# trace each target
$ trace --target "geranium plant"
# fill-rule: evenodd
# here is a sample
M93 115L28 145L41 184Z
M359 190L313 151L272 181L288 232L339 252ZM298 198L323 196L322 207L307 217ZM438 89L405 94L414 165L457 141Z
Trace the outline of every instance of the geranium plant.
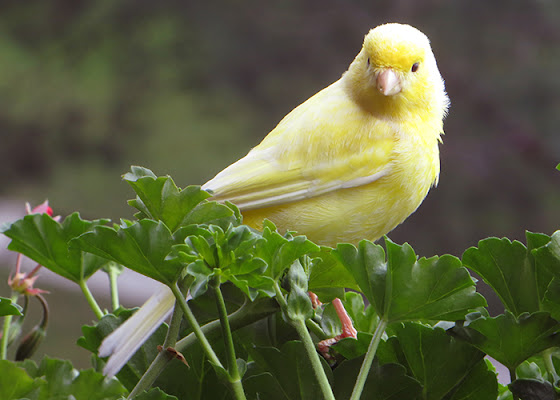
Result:
M134 220L122 220L116 225L102 219L86 222L76 212L59 221L51 212L32 213L4 228L4 234L11 239L9 248L79 285L98 322L93 326L84 326L77 344L93 353L93 369L77 372L69 362L45 357L40 363L6 360L6 349L17 335L18 317L26 312L18 305L20 296L41 295L33 287L33 276L23 276L19 271L11 278L12 296L0 300L0 315L4 316L0 373L0 399L153 399L431 399L558 399L560 356L560 234L527 233L527 243L488 237L464 252L462 259L449 255L419 258L408 244L399 245L386 238L381 245L364 240L357 246L341 243L335 248L321 247L292 232L279 233L270 221L261 233L242 224L242 216L234 204L218 204L196 185L180 190L169 176L158 177L145 168L135 167L124 176L137 195L129 204L138 210ZM169 286L175 296L175 308L168 323L162 323L112 379L101 374L106 360L97 355L102 340L135 312L119 306L115 280L124 266ZM340 325L330 301L340 297L358 332L357 339L347 337L330 346L322 355L317 350L318 342L340 335ZM113 312L102 312L87 285L88 278L101 268L111 276ZM474 271L496 292L505 309L503 314L491 316L470 272ZM492 357L510 370L511 383L505 386L498 383L495 368L486 356ZM316 293L322 303L313 304L307 292Z

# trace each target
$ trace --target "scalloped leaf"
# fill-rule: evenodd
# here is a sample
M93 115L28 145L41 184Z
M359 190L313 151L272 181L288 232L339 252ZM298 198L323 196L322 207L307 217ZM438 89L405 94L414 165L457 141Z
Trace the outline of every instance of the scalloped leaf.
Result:
M489 238L479 241L478 247L471 247L464 252L462 259L464 264L481 276L486 283L490 285L499 297L507 310L518 316L525 312L534 312L542 310L546 292L553 278L552 270L558 268L559 260L549 251L554 247L546 245L551 239L545 235L526 232L528 247L518 241L511 241L506 238Z
M560 346L560 335L558 331L560 327L560 321L553 320L547 312L525 313L517 317L512 313L506 310L505 314L494 317L486 317L479 314L467 319L465 326L457 325L450 331L459 338L468 342L498 361L511 370L515 368L525 360L548 348Z
M373 306L379 316L389 322L412 320L445 320L452 321L463 318L469 311L486 305L485 299L475 291L475 283L458 258L450 255L418 259L412 248L408 244L398 245L386 238L387 261L382 247L365 240L360 242L358 248L350 244L339 244L334 253L354 277L361 291Z
M38 214L28 215L12 224L3 233L12 239L7 249L18 252L28 257L57 274L77 283L87 279L107 262L104 258L91 254L84 253L77 249L69 247L69 243L80 235L108 222L105 218L92 221L82 220L77 212L66 217L62 225L47 214Z
M174 236L164 223L146 219L118 229L107 227L96 227L93 232L88 232L73 240L72 245L77 247L84 251L91 253L122 265L144 275L168 285L173 284L180 276L185 266L178 258L166 258L175 245L182 242L185 238L177 232Z
M124 175L123 179L127 181L136 192L138 198L128 201L130 205L136 208L146 217L164 222L171 231L175 232L178 228L192 224L215 224L225 228L231 223L236 225L240 223L239 213L232 204L227 205L206 201L211 195L199 186L189 186L184 189L178 188L170 176L156 177L151 170L140 167L132 167L132 171Z
M109 398L118 398L127 394L126 388L116 379L106 379L102 374L91 369L87 370L78 371L74 369L71 363L67 361L45 357L38 366L33 361L27 360L21 364L31 378L40 379L47 383L41 386L37 400L63 399L70 398L78 400L105 400Z
M266 274L275 279L279 279L287 268L291 266L294 261L305 255L309 255L320 251L320 247L307 239L305 236L300 236L292 237L289 233L284 236L280 235L273 224L268 221L264 229L262 235L265 240L257 244L257 256L266 261L269 266Z
M484 377L478 384L484 386L480 399L489 400L495 399L497 395L497 380L495 374L488 372L488 368L483 359L484 353L469 345L450 336L442 328L434 328L410 322L394 326L401 350L414 377L419 380L422 385L425 399L440 399L447 395L452 393L460 388L465 396L467 391L480 393L480 389L473 385L473 379ZM474 374L472 378L468 376ZM464 381L468 378L469 382Z
M219 275L221 282L230 281L244 292L252 301L260 294L267 296L274 296L273 280L265 274L268 265L264 260L256 256L258 245L265 241L262 236L254 232L246 226L235 226L231 225L225 231L218 226L210 225L204 233L187 237L184 244L174 246L173 255L188 263L187 272L196 278L190 289L193 297L201 296L207 289L209 280L213 277Z
M13 362L6 360L0 360L0 398L4 400L18 400L27 397L33 397L37 398L40 388L47 383L42 379L35 379L29 376L25 369Z

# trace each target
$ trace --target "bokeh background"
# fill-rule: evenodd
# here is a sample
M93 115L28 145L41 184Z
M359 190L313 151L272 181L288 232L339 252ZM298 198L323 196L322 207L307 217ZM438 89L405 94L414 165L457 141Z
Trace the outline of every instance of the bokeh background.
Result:
M126 203L133 193L119 177L133 164L148 167L159 175L170 174L179 186L201 184L256 145L288 111L340 77L360 49L363 37L369 29L387 21L413 24L429 36L452 103L441 148L442 171L438 188L432 190L418 211L390 235L395 242L409 242L421 256L448 253L457 255L489 235L524 240L525 229L550 234L560 227L560 173L554 169L560 158L560 2L556 0L474 2L470 1L414 0L342 1L338 0L228 1L97 1L75 0L27 1L4 0L0 4L0 142L0 213L6 221L22 211L25 200L37 205L47 197L57 214L66 215L77 210L85 218L130 218L134 212ZM86 302L52 283L53 320L44 350L51 355L73 358L78 365L87 365L87 353L69 345L80 335L76 321L91 322L93 313L76 307ZM15 255L1 257L3 277L14 264ZM8 296L8 286L0 284L0 295Z

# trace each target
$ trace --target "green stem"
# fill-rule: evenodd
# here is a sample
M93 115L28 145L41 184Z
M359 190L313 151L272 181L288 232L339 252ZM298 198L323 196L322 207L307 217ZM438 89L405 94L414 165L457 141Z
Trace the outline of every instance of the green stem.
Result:
M302 319L288 319L290 323L295 329L303 344L305 350L311 363L320 388L323 394L324 400L335 400L335 398L331 387L310 334L306 326L306 322ZM275 297L286 317L288 305L277 281L274 285L276 295Z
M233 392L235 399L246 399L244 389L240 378L236 380L234 380L230 381L231 388Z
M560 376L558 374L556 370L552 359L552 355L554 352L554 348L550 348L542 352L543 358L545 365L545 367L548 373L552 378L552 383L554 384L560 380Z
M306 325L309 329L312 332L316 335L319 340L323 340L328 339L327 335L324 332L317 322L316 322L311 319L307 319L306 321Z
M86 281L82 280L80 280L79 285L87 301L97 318L100 319L102 318L104 314L89 289L86 283Z
M110 290L111 295L112 307L113 311L119 308L120 306L119 298L119 294L117 282L117 279L120 273L117 269L113 268L109 268L108 274L109 278Z
M237 380L239 379L239 372L237 366L235 351L226 307L222 292L221 292L219 284L212 286L216 300L219 317L221 323L222 333L226 350L226 354L228 366L228 371L232 379Z
M263 299L253 302L247 302L236 311L229 316L230 327L231 327L233 331L246 326L271 315L278 311L278 307L276 301L273 299ZM219 338L219 331L221 328L220 320L215 320L203 326L202 330L206 336L212 340ZM190 333L188 336L178 341L176 347L178 351L185 352L196 340L194 333Z
M514 382L516 379L516 375L515 368L509 368L510 379L510 383ZM517 400L519 399L518 396L512 393L512 396L513 400Z
M127 399L132 399L137 395L149 389L168 363L173 357L166 349L170 347L175 347L177 341L177 337L179 332L182 318L182 311L176 302L162 350L158 354L144 374L130 393Z
M222 292L221 292L219 279L216 279L211 285L216 299L216 303L221 324L223 338L226 349L226 354L228 366L228 371L230 379L230 384L233 392L236 399L241 400L246 400L246 398L239 373L233 340L226 307Z
M287 309L288 305L286 299L285 299L278 282L275 282L274 287L276 296L275 297L276 300L280 306L283 311Z
M314 344L303 320L294 320L290 322L295 329L303 344L312 366L325 400L335 400L334 394L322 365Z
M7 351L9 338L10 328L12 321L12 315L8 315L4 317L4 322L1 341L0 342L0 360L5 360L7 357ZM11 297L12 303L16 303L19 296L17 292L13 292Z
M186 301L179 288L176 283L170 286L169 286L175 296L180 307L192 328L195 335L210 361L215 365L223 368L222 364L216 355L207 339L201 329L194 315L188 306Z
M363 390L366 381L380 341L383 334L387 326L387 322L383 319L380 319L369 346L358 375L350 400L359 400Z

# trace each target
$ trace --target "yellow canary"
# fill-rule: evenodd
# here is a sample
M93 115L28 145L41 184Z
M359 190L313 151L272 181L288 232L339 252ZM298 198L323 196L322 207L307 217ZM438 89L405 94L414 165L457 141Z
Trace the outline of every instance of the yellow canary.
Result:
M339 242L357 242L362 239L375 240L403 222L422 202L431 186L437 183L439 172L439 153L438 146L449 101L427 37L412 26L397 24L385 24L371 30L365 37L362 49L341 78L309 99L289 113L266 138L243 158L228 167L202 187L213 194L213 200L233 202L243 211L245 224L260 228L264 218L270 219L281 230L296 230L318 244L334 246Z
M213 200L234 202L241 210L246 224L259 228L264 218L270 219L281 230L296 230L316 243L333 246L340 242L357 242L362 239L375 240L402 222L420 205L432 185L436 184L439 176L439 153L438 146L449 101L427 37L412 26L397 24L385 24L372 29L366 36L360 52L340 79L315 95L289 113L267 137L243 158L225 169L202 187L213 193ZM103 371L108 375L114 375L163 320L174 304L173 294L164 286L132 317L105 340L99 350L100 356L112 355Z

